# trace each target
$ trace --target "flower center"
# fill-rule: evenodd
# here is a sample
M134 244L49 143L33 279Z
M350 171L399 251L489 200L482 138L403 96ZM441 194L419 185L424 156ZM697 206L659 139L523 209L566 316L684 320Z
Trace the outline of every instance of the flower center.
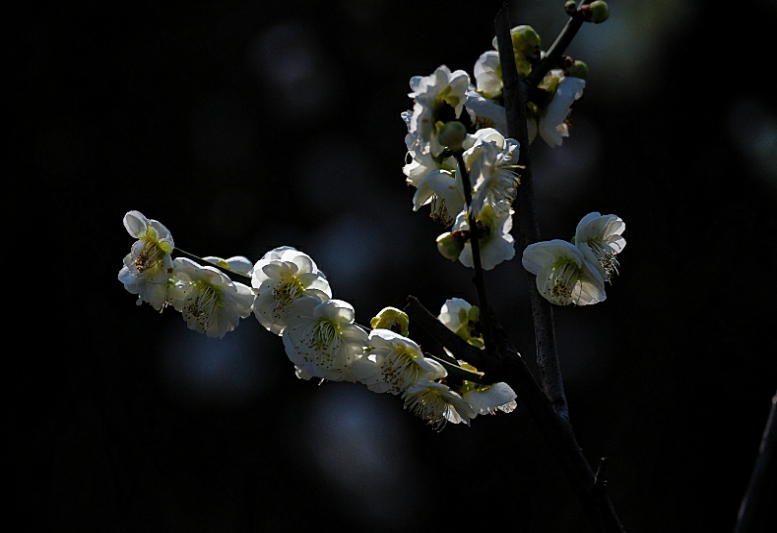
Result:
M596 237L586 241L589 246L609 278L610 278L618 274L619 262L616 256L610 250L602 239L598 237Z
M391 386L389 392L395 393L402 392L419 379L420 375L420 370L414 363L417 355L403 346L398 346L393 354L385 359L381 366L384 380Z
M447 423L447 414L451 408L449 403L435 389L429 388L424 388L423 390L406 398L405 406L409 411L423 420L437 431L441 431Z
M282 281L273 288L272 293L274 299L276 303L274 310L274 316L278 321L284 316L287 309L293 301L304 295L305 289L302 283L298 277L294 275L288 275L283 278Z
M206 282L200 280L193 283L192 284L186 297L186 303L183 308L183 312L188 320L193 318L203 330L207 330L215 317L216 309L221 307L220 294L219 290Z
M312 352L313 356L311 362L320 367L327 369L332 369L338 365L338 361L335 360L335 356L339 351L340 345L339 324L336 323L326 318L319 318L312 327L304 342Z
M573 291L581 276L581 270L574 261L567 258L560 258L551 270L549 278L551 285L551 297L558 303L562 305L567 305L572 303L572 297Z
M140 274L151 268L158 266L163 260L166 252L160 247L157 240L149 238L142 239L143 245L142 250L134 262L135 267Z

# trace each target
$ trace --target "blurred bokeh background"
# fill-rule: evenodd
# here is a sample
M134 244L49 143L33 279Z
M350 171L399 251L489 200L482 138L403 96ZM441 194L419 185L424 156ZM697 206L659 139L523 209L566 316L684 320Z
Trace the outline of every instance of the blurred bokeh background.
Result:
M167 225L179 247L199 255L258 257L278 245L292 245L310 254L330 279L336 297L352 303L362 324L386 305L402 307L410 294L436 312L448 297L476 300L469 271L438 256L433 240L441 230L423 211L414 213L402 172L408 80L443 65L468 71L491 44L499 1L414 2L403 0L119 2L31 4L9 15L9 110L23 120L12 126L6 200L17 214L11 230L32 283L9 279L23 304L21 348L9 334L5 356L13 360L12 441L19 450L12 459L20 474L12 488L31 531L265 531L411 532L473 527L538 532L592 531L567 482L524 411L474 419L472 428L449 426L438 435L402 409L401 400L354 385L298 381L279 341L250 317L220 342L189 331L178 313L139 307L115 278L133 241L121 224L125 212L135 209ZM587 62L590 72L584 96L574 107L572 136L559 148L531 144L542 237L569 239L579 218L591 211L619 214L628 224L621 271L604 302L591 308L556 309L557 334L573 424L587 458L609 457L610 496L628 532L732 531L777 383L777 243L777 114L770 74L777 9L773 0L736 2L612 0L610 21L583 27L567 53ZM532 366L534 345L525 273L516 259L486 274L493 305L516 345ZM562 0L509 1L512 22L534 25L547 48L565 23Z

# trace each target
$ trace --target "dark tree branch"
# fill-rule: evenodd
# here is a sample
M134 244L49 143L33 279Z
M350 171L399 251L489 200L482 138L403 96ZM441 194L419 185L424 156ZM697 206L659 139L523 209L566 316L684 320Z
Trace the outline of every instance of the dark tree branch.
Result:
M734 533L766 533L767 514L774 511L774 507L777 502L777 430L775 426L775 412L777 408L777 392L771 400L771 408L759 448L759 453L747 489L740 507Z
M503 92L508 132L508 136L515 139L520 143L518 164L525 168L521 171L521 183L518 189L518 205L517 212L521 246L521 251L531 244L540 241L540 234L536 210L532 171L529 155L529 146L526 108L528 89L526 82L520 79L516 67L510 35L510 23L507 8L505 4L498 13L495 23L504 88ZM530 299L533 312L537 359L541 374L543 388L555 411L564 417L568 417L568 408L557 354L552 305L541 296L536 285L536 277L527 271Z

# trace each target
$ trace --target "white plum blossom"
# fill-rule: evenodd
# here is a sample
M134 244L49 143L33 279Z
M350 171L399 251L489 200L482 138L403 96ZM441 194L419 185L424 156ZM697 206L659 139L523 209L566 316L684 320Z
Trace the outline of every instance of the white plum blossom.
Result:
M462 397L472 408L476 415L494 414L497 410L507 413L512 412L517 406L516 395L510 386L505 383L501 382L490 385L482 385L469 382L465 382L465 386L459 390Z
M117 277L124 285L127 291L138 296L138 305L145 301L157 310L162 310L167 304L168 292L172 285L170 281L173 274L173 263L171 255L174 249L174 243L172 235L166 227L156 220L148 219L141 213L133 210L126 213L123 220L123 224L130 235L138 239L132 246L131 251L123 260L123 265Z
M477 414L469 403L445 384L427 381L417 383L408 388L402 395L404 402L404 407L415 415L419 417L436 430L441 431L448 422L455 424L463 423L470 426L470 418L474 418Z
M425 357L419 346L413 340L387 329L373 329L369 335L369 343L365 356L352 364L351 371L358 381L366 385L371 392L382 393L387 392L396 395L400 394L419 381L433 381L446 377L447 373L441 364L433 359Z
M480 129L489 128L494 128L503 135L507 135L507 121L505 108L500 104L495 101L485 97L474 90L470 90L466 93L467 99L466 107L472 120Z
M496 216L493 209L489 204L485 204L483 210L476 216L475 233L479 240L479 244L481 265L484 270L490 270L500 263L513 258L515 254L514 240L510 233L512 226L512 216L514 212L511 208L504 216ZM458 216L452 230L454 235L458 232L469 232L469 237L458 257L462 265L470 268L474 266L472 254L471 240L473 235L467 222L466 213L462 211Z
M251 278L254 264L247 258L243 256L235 256L225 259L215 256L206 256L202 259L209 263L213 264L230 271Z
M464 198L463 185L460 173L443 170L437 170L424 177L419 184L413 199L414 205L413 210L418 211L423 205L431 205L431 218L440 221L444 226L448 227L452 225L457 215L464 207Z
M583 217L577 226L574 241L575 245L580 248L588 248L597 260L596 264L600 266L600 273L605 281L610 282L614 276L618 274L619 262L616 256L624 249L626 242L622 235L625 230L625 224L623 220L615 215L602 215L597 212L592 212Z
M462 156L469 170L469 177L473 184L473 191L472 208L476 214L482 212L485 204L490 205L497 216L502 216L509 212L511 206L517 195L517 188L519 181L516 171L519 152L519 144L515 139L507 138L491 127L477 131L475 135L471 136L472 146L466 149Z
M502 95L503 87L500 62L498 51L494 50L483 52L474 65L473 73L476 83L476 92L489 99L494 99Z
M560 305L591 305L605 300L604 280L599 272L598 262L589 249L581 249L566 241L555 239L531 244L524 251L522 261L524 268L536 276L536 284L541 295L553 304Z
M287 355L294 364L299 378L304 379L319 378L334 381L357 381L348 368L361 357L368 342L368 333L354 322L356 312L350 304L342 300L332 299L322 302L313 297L302 297L293 301L288 309L287 325L282 334L284 347Z
M479 348L484 347L482 334L480 330L479 309L460 298L453 298L446 300L441 309L438 320L450 330L466 341L470 344Z
M225 273L210 265L203 266L186 257L179 257L174 260L176 277L175 287L171 291L171 303L182 315L190 329L206 333L207 337L221 338L228 332L236 328L240 319L247 317L252 313L255 294L251 288L241 283L232 281Z
M454 116L449 119L459 118L466 100L466 93L470 83L469 75L464 70L458 70L451 72L447 66L443 65L436 69L434 73L428 76L415 76L410 79L410 86L412 90L408 95L415 103L408 122L408 133L415 136L412 149L415 152L430 152L434 157L442 153L443 147L437 139L437 123L440 118L440 112L444 105L451 106Z
M281 335L286 325L286 318L289 307L294 300L304 297L311 297L321 302L332 298L332 290L323 272L319 271L314 261L306 254L292 247L284 246L269 251L253 266L252 285L257 294L254 311L257 320L271 333Z
M535 114L528 119L529 140L531 144L538 133L543 140L551 147L560 146L564 138L569 136L569 125L567 120L571 105L582 96L586 81L580 78L565 76L562 70L551 70L546 76L542 84L551 87L552 98L546 106L537 109Z
M411 186L417 187L423 178L432 172L439 170L453 170L455 167L455 161L453 156L444 157L442 154L438 156L433 156L429 150L423 150L429 146L419 140L417 132L412 133L408 132L405 138L406 148L407 146L406 163L403 167L403 172L406 176L406 183ZM403 117L406 121L409 129L410 125L409 122L412 116L412 112L403 112Z

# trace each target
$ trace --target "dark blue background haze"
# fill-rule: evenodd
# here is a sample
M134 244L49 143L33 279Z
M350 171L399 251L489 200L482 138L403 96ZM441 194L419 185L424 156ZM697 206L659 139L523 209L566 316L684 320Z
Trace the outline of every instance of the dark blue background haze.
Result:
M8 104L23 120L13 128L6 201L21 212L25 283L10 282L34 308L21 314L28 349L14 350L13 442L20 448L12 460L22 473L11 485L30 531L199 532L263 531L418 532L476 527L531 532L592 531L567 482L525 412L475 419L471 428L450 426L438 435L402 409L400 398L373 394L359 385L299 381L279 341L250 317L221 342L189 331L178 313L137 306L115 277L133 241L121 225L125 212L135 209L167 225L179 247L199 255L244 255L254 260L275 246L292 245L310 254L329 277L336 297L352 303L362 324L387 304L399 307L413 294L435 313L448 297L476 298L467 270L438 256L433 240L441 231L423 210L414 214L402 172L408 80L443 65L471 72L478 55L490 48L498 2L333 1L267 2L235 0L204 2L76 2L24 8L6 19L12 36ZM621 273L604 302L591 308L556 309L557 334L574 428L587 458L610 457L610 494L628 532L731 532L777 383L776 300L777 121L772 86L766 79L777 11L770 0L739 2L735 14L704 1L612 1L608 23L584 26L568 53L588 62L590 73L584 96L574 107L572 136L559 148L531 145L542 237L571 239L577 220L590 211L619 214L627 223ZM534 346L525 275L517 258L486 274L497 315L531 366ZM512 22L534 24L547 48L566 21L561 2L510 2ZM411 336L425 344L423 332L411 326Z

